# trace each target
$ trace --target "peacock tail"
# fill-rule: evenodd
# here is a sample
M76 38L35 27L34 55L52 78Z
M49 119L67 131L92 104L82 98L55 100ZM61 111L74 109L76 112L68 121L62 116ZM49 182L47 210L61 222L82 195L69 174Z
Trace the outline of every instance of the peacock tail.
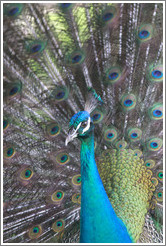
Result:
M79 243L80 225L81 188L80 143L76 139L65 147L65 141L69 127L69 121L73 115L87 107L89 86L95 90L101 97L104 104L90 109L94 125L94 146L96 163L106 192L116 214L123 222L134 242L147 243L161 243L163 231L163 161L162 157L163 113L163 68L162 64L163 32L163 3L137 3L132 3L15 3L11 2L3 4L3 100L4 104L3 117L3 165L4 169L3 178L3 243Z

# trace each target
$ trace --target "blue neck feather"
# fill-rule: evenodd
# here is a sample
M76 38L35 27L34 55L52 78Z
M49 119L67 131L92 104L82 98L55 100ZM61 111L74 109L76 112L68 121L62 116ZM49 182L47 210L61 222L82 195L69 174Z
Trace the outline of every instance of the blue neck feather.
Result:
M81 138L81 151L80 155L81 159L81 178L82 182L81 193L81 209L80 242L83 243L131 243L132 241L123 222L117 217L114 211L108 198L99 175L95 161L94 150L94 134L92 130L88 138Z

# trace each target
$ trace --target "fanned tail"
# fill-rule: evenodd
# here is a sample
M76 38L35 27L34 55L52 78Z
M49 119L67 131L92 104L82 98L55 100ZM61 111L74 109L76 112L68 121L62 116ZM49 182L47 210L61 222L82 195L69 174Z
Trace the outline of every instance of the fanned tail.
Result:
M3 126L4 136L4 243L26 243L59 242L72 243L79 242L79 215L81 196L81 184L79 152L81 147L75 140L66 149L65 144L69 119L77 112L85 110L89 111L95 125L95 153L105 188L112 201L117 201L116 195L112 193L111 184L115 188L119 178L112 179L112 170L116 177L116 168L110 169L110 163L106 164L108 160L107 151L111 149L129 151L134 161L138 157L142 166L147 170L150 190L150 198L145 221L145 227L143 223L136 237L139 242L162 242L163 161L162 157L163 113L163 65L162 50L163 46L162 33L162 3L61 3L57 4L51 3L4 3L4 26L3 30L4 40L3 64L4 82L4 115ZM119 166L120 171L124 168Z

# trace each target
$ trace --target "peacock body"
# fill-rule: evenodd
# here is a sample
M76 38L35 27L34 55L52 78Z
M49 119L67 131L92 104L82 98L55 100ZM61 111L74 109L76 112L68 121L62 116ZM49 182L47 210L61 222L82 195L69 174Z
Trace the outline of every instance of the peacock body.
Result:
M163 106L162 101L163 93L162 80L163 82L162 54L163 40L162 35L163 3L42 3L10 3L3 4L3 49L4 61L3 66L4 86L3 138L4 164L3 185L4 212L3 243L59 243L63 242L68 243L88 242L95 243L129 243L133 242L152 243L162 243L163 217L162 209L163 193L162 137L163 131Z

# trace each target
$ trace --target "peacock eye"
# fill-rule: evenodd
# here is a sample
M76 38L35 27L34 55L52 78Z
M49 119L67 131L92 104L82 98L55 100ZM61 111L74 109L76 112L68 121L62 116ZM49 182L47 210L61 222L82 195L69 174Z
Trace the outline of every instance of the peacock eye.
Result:
M85 128L87 126L87 122L82 122L81 127Z

